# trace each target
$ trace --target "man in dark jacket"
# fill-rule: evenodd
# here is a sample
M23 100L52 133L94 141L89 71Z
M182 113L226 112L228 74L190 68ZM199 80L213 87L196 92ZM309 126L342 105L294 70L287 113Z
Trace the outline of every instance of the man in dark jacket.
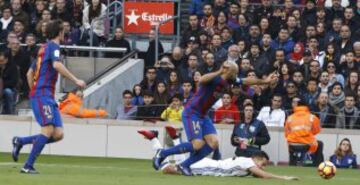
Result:
M138 106L136 117L137 120L141 120L153 122L160 120L161 109L160 109L161 107L155 105L153 101L154 101L154 94L150 91L144 91L143 95L144 97L144 105L142 106Z
M237 148L235 152L236 156L243 156L248 157L257 152L261 151L261 146L267 144L270 140L270 136L266 127L263 122L254 118L254 108L252 104L247 104L244 108L244 121L239 124L235 124L231 139L231 144Z
M123 27L117 27L115 31L114 38L110 40L106 43L106 47L113 47L126 48L127 50L125 54L130 52L131 50L130 43L124 37L124 32L122 28ZM124 54L125 53L120 52L108 52L110 53L106 53L106 57L113 58L122 58Z
M4 103L3 108L3 114L15 114L16 93L16 87L18 83L19 79L19 73L16 64L8 60L8 56L3 52L0 52L0 75L2 79L3 83L3 99Z
M333 108L328 103L328 94L326 93L320 93L317 99L317 101L316 105L311 106L311 111L315 113L315 115L319 117L320 119L321 127L324 128L335 128L336 120L336 114Z

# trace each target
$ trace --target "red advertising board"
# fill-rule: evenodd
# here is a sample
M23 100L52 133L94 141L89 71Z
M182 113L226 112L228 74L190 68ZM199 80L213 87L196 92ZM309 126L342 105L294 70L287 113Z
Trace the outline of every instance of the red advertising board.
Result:
M174 2L124 2L123 17L124 15L124 31L127 33L149 33L154 24L158 23L158 22L166 20L173 17L175 13L174 8ZM160 26L160 33L165 34L174 34L174 21L172 20Z

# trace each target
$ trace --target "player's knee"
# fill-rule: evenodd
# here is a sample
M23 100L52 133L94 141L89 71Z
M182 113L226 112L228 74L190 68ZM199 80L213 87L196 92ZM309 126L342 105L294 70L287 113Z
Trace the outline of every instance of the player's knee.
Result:
M219 147L219 143L218 140L211 140L208 144L211 148L215 150L216 149Z
M203 141L199 140L194 140L192 141L193 147L193 149L196 151L200 150L203 146L205 143Z
M62 132L57 132L53 135L53 139L56 141L62 140L64 137L64 133Z

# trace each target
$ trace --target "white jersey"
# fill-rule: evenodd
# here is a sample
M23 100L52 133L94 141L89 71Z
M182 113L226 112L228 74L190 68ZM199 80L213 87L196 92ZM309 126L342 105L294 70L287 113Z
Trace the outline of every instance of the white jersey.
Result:
M215 160L207 158L205 158L196 163L192 164L190 167L191 170L194 175L213 176L246 176L250 174L249 169L250 168L256 166L254 162L251 158L241 157L233 157L235 158L230 158L223 160Z

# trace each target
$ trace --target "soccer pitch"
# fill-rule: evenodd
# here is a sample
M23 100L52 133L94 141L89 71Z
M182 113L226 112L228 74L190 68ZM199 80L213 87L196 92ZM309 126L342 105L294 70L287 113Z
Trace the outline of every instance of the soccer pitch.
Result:
M300 177L300 181L292 181L270 180L259 179L251 177L239 178L241 177L206 177L202 176L192 177L188 177L172 175L165 175L160 172L154 171L149 160L118 159L112 158L65 157L63 156L40 156L36 168L42 174L36 175L19 174L19 170L28 155L21 155L19 163L13 163L10 154L0 153L0 184L3 185L114 185L187 185L233 185L237 184L242 185L248 185L266 183L266 185L280 185L284 184L305 185L318 185L322 184L331 185L331 184L354 185L360 183L360 174L359 170L339 170L334 178L329 180L323 180L318 176L315 168L291 167L267 167L268 170L277 174L286 175L292 175Z

